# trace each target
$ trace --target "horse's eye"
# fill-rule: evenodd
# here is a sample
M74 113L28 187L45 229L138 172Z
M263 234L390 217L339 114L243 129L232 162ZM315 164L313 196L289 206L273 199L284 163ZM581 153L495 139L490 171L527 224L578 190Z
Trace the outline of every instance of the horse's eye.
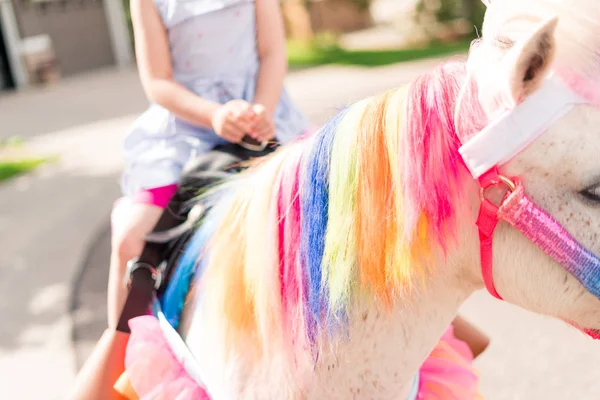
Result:
M587 199L594 202L600 203L600 184L596 184L598 185L592 186L580 192L581 195Z

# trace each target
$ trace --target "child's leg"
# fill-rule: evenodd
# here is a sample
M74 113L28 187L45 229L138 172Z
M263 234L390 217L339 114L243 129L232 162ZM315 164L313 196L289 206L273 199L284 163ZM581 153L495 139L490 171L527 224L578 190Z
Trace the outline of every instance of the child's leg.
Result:
M126 198L120 199L114 208L111 216L112 230L112 246L108 287L108 297L107 301L108 313L108 323L111 328L116 326L127 295L125 283L126 266L128 261L140 255L145 243L145 236L152 231L172 195L176 189L175 185L167 186L148 190Z
M112 212L112 249L111 254L107 304L108 308L108 323L110 327L116 327L127 293L126 287L124 282L127 262L140 254L143 248L145 235L151 232L162 213L162 209L153 205L134 203L126 199L118 204Z
M457 316L452 323L454 330L454 334L456 338L468 344L475 358L485 351L485 350L489 344L489 339L486 335L460 316Z

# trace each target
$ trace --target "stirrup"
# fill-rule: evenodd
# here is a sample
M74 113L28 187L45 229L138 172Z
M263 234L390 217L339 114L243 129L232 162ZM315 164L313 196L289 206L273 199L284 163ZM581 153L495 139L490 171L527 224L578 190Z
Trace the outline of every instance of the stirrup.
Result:
M152 243L166 243L192 229L196 221L198 221L205 211L205 208L202 204L198 203L191 209L186 220L179 225L164 231L150 233L145 236L145 240Z
M125 284L127 288L130 288L131 282L131 277L134 272L139 269L145 269L149 271L154 282L154 286L155 290L159 289L161 285L163 276L162 275L162 268L155 268L148 263L140 262L137 257L132 259L127 262L125 280Z

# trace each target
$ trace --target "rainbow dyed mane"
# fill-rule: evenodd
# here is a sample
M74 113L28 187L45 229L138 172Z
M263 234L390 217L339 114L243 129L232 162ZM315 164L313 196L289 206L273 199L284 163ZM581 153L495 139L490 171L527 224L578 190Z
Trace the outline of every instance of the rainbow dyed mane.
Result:
M214 206L195 234L182 258L172 285L165 295L165 313L175 326L184 302L176 295L185 291L193 274L195 285L216 325L210 328L220 331L229 347L235 347L241 337L253 339L257 357L283 346L297 353L314 345L321 333L343 330L348 309L357 297L373 297L384 309L400 298L406 298L416 280L422 281L432 268L433 255L446 253L453 241L456 211L454 205L461 194L459 182L463 170L453 115L460 88L465 76L464 63L454 61L422 76L408 86L356 103L341 111L317 133L284 148L220 187L210 198Z

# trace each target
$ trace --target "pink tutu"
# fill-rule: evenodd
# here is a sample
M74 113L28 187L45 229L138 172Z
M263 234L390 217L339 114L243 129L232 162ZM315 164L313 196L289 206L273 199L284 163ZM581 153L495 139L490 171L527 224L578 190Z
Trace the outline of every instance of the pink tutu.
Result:
M209 396L198 380L191 377L182 360L173 351L157 318L153 316L142 316L131 320L129 324L132 332L129 340L125 362L126 372L124 379L137 396L126 396L132 400L210 400ZM455 337L453 328L451 325L444 334L421 368L419 376L419 386L416 400L478 400L483 399L478 393L478 376L472 367L472 354L467 345Z
M184 366L172 350L170 345L165 336L157 318L153 316L143 316L132 319L129 323L131 334L128 343L125 363L127 379L140 400L211 400L206 391L189 375Z
M454 336L454 327L450 325L420 369L420 385L416 400L482 400L483 398L478 392L478 375L472 366L473 357L468 345Z

